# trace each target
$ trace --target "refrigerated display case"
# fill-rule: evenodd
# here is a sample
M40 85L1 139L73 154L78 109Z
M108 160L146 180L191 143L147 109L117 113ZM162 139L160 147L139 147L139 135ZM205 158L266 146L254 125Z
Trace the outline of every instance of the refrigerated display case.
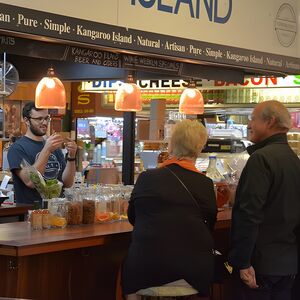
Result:
M84 150L84 156L83 160L88 161L93 164L102 164L111 162L115 158L122 158L123 127L123 118L95 117L91 118L77 118L77 140L82 142Z
M250 155L245 151L238 153L226 153L222 152L208 153L201 153L196 161L196 168L205 174L207 170L209 164L209 160L212 155L216 157L216 168L221 175L223 180L219 182L215 182L215 188L217 200L218 207L227 206L232 206L234 202L236 188L242 171Z

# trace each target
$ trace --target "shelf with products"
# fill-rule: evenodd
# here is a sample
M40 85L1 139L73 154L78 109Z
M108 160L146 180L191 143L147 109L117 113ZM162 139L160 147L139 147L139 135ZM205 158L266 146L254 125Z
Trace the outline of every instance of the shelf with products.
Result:
M164 150L167 146L167 141L165 140L140 140L136 142L139 143L139 146L142 151L159 151Z
M137 156L136 155L134 161L135 167L135 171L140 171L141 158ZM120 172L122 168L122 159L120 158L113 158L114 162L116 166L119 170Z
M257 103L269 100L277 100L283 103L300 104L300 85L297 76L287 76L285 77L269 77L245 78L244 83L237 83L221 81L211 81L207 82L203 81L200 89L203 95L204 101L206 103L220 103L229 104L233 103L242 104Z
M142 162L142 168L145 169L152 169L157 167L161 153L167 153L167 150L168 144L166 140L139 140L141 141L137 141L139 150L138 154Z
M218 104L212 103L214 104L205 104L205 114L211 114L215 113L218 114L223 113L239 115L250 115L252 111L257 104L258 103L242 103ZM284 106L289 109L290 112L300 112L300 103L284 103Z
M209 97L211 94L211 99L205 100L206 96L204 92L204 102L209 103L212 98L214 102L221 103L231 104L232 103L246 104L253 103L257 103L269 100L277 100L283 103L300 103L299 88L269 88L263 87L265 88L252 89L254 88L238 88L223 90L223 92L219 90L209 90ZM219 101L220 97L219 94L223 95L223 101Z
M287 135L288 141L288 143L294 152L299 156L300 156L300 129L293 129L289 131Z
M114 158L118 158L122 157L122 148L123 138L122 134L123 128L123 118L105 117L91 117L87 118L78 118L76 122L76 132L78 144L82 145L83 153L83 161L85 166L89 165L97 167L113 168L115 165Z

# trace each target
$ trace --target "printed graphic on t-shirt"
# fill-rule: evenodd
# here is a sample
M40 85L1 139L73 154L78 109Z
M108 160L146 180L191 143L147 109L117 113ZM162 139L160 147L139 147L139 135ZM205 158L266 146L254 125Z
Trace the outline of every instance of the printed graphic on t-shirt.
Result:
M55 155L51 153L48 159L43 177L47 180L52 179L56 179L61 169L61 166ZM40 153L39 152L36 156L36 160L37 160Z

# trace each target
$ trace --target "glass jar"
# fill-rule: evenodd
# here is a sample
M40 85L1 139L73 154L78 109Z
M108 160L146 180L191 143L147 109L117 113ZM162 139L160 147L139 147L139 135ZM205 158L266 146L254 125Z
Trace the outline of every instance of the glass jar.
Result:
M33 210L31 213L31 228L34 230L39 230L43 229L42 214L42 210L38 210Z
M42 212L42 223L43 229L50 229L51 227L51 215L49 210L47 209L43 209Z
M110 191L109 195L110 199L110 207L111 217L112 221L116 221L120 220L120 208L121 198L120 185L114 185L110 187Z
M78 225L82 224L82 207L81 194L81 190L76 188L71 188L73 189L65 189L65 195L67 200L66 203L66 214L67 224L70 225Z
M50 199L48 202L48 208L51 215L51 227L58 228L65 228L67 224L66 215L66 202L64 198L53 198L55 199Z
M94 223L95 215L95 200L83 199L82 206L83 204L83 212L82 223L85 224L92 224Z
M122 201L120 205L120 219L123 220L128 220L127 212L128 208L128 203L130 199L132 191L134 186L132 185L126 185L128 186L123 186L122 191Z
M72 200L67 202L66 203L66 214L67 224L70 225L78 225L82 224L82 201L78 200Z
M95 211L95 222L100 223L104 223L110 221L110 214L108 211L107 207L107 203L105 195L105 191L104 187L100 186L97 186L96 198L95 203L96 208Z
M82 223L85 224L93 224L95 219L95 201L96 195L95 190L96 192L96 187L93 187L89 189L85 189L85 193L82 197Z

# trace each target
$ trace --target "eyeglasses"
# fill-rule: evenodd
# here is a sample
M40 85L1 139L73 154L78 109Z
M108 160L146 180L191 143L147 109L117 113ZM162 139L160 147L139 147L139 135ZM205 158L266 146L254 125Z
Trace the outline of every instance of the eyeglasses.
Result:
M29 119L31 119L35 120L40 123L42 123L44 121L48 122L46 123L50 122L51 118L52 117L49 116L45 117L39 117L33 118L35 117L29 117Z

